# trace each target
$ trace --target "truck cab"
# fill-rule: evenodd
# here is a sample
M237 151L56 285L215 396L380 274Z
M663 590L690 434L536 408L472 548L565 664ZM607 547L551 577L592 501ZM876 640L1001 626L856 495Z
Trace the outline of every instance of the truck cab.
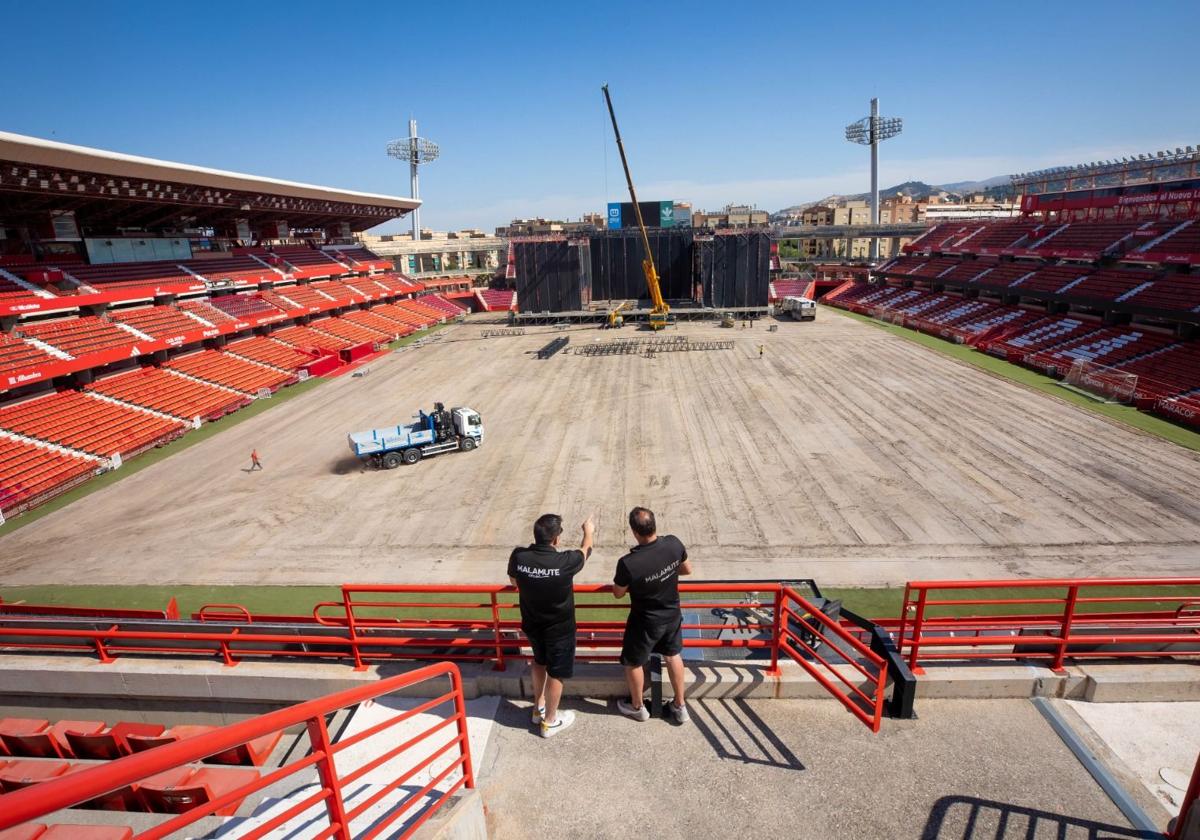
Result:
M451 409L455 433L461 438L469 437L474 438L477 444L481 443L483 438L483 425L481 415L469 407L459 407Z

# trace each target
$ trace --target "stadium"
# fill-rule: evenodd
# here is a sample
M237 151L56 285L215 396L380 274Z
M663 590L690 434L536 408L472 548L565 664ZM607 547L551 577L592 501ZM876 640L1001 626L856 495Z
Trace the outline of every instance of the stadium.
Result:
M1014 216L928 221L884 259L847 259L824 275L783 265L780 246L795 230L778 222L718 230L643 219L658 207L638 200L610 100L608 112L629 183L624 226L512 236L495 275L425 270L369 247L366 232L414 219L418 152L412 152L412 198L280 179L0 132L0 839L323 838L726 837L767 830L797 837L1200 837L1200 152L1191 147L1011 175ZM548 510L561 515L563 547L574 547L578 522L595 521L594 552L573 581L575 674L559 684L577 727L548 743L533 645L508 556ZM678 583L682 653L649 656L644 720L628 721L624 634L632 608L613 567L631 548L629 509L647 505L697 569ZM690 720L672 700L671 657L682 657ZM870 223L875 241L910 228L880 224L877 184Z

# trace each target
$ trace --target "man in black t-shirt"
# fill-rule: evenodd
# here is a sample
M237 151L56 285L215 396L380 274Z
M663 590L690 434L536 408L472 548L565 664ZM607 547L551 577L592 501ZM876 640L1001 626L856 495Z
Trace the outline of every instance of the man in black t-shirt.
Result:
M564 681L573 675L576 635L573 577L581 570L592 550L595 524L590 516L582 525L583 539L579 550L558 551L557 547L562 530L561 516L546 513L534 523L534 544L526 548L515 548L509 557L508 570L509 581L518 588L523 630L529 640L533 653L533 685L535 700L532 722L540 726L542 737L551 737L571 725L575 717L573 711L558 711Z
M675 697L669 708L677 724L687 722L690 718L685 703L684 672L682 658L682 618L678 590L678 577L693 573L686 550L679 539L671 535L657 536L654 514L646 508L636 507L629 513L629 523L638 544L618 561L613 588L614 597L621 598L628 592L632 602L625 630L621 658L630 691L630 701L618 700L618 709L624 714L639 721L648 720L649 712L643 704L644 676L643 669L652 653L664 655Z

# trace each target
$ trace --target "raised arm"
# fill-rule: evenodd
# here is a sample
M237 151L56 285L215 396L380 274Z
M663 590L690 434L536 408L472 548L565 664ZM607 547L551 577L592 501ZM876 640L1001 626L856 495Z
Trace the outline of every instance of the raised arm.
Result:
M580 548L584 556L585 562L593 551L595 526L593 516L589 515L582 525L581 528L583 535Z

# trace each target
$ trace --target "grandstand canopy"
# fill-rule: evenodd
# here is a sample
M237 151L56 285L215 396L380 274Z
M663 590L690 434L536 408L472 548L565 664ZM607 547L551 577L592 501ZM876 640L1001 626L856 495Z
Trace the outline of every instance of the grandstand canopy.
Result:
M81 236L104 236L125 229L177 233L208 229L237 231L239 222L257 231L262 225L285 223L292 229L315 229L347 224L354 231L365 230L404 215L420 205L418 200L293 182L99 150L0 131L0 224L10 227L27 227L50 232L55 217L71 213Z

